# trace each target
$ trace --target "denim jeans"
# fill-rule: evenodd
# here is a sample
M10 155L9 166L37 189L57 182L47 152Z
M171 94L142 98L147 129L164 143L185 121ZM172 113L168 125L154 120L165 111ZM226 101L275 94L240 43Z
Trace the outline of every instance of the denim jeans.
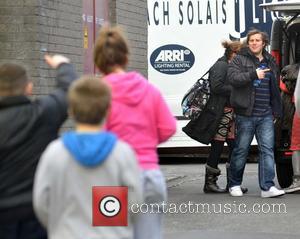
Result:
M261 190L267 191L272 186L274 186L274 182L273 180L275 176L274 164L274 125L272 116L256 117L249 117L245 116L237 115L236 120L236 125L237 129L236 134L236 139L235 146L232 153L230 164L230 174L229 187L238 186L242 184L243 175L246 163L248 153L252 140L255 134L258 145L259 153L259 159L258 163L259 167L259 183Z

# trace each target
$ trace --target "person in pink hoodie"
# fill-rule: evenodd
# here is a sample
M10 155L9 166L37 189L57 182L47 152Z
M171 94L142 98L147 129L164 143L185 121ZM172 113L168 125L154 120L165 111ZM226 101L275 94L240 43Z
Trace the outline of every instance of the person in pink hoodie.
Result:
M159 160L156 149L157 145L169 139L176 132L176 120L172 115L160 92L152 85L140 74L134 71L130 72L125 71L128 61L129 50L126 40L119 28L106 26L101 29L95 45L94 54L94 62L99 69L104 75L104 79L110 84L112 91L112 105L107 119L106 126L107 130L114 132L120 138L132 146L136 153L141 171L141 181L143 188L143 195L144 203L148 204L153 203L161 205L166 199L167 192L165 180L159 166ZM135 226L135 239L158 239L162 238L162 213L141 213ZM156 212L162 212L158 207Z

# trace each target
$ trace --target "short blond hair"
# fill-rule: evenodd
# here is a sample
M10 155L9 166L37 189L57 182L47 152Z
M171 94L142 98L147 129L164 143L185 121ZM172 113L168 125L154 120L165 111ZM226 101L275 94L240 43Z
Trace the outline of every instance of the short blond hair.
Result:
M103 79L92 76L83 76L72 84L68 93L69 110L74 119L77 123L81 123L95 125L102 123L105 118L110 105L111 97L111 93L110 88L107 84Z

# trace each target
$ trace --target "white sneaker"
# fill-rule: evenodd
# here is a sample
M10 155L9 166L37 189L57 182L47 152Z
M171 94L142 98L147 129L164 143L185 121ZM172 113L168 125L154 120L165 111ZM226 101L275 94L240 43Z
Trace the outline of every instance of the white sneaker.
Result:
M281 196L285 194L284 190L280 190L273 186L267 191L261 191L261 197L264 198L269 198Z
M243 193L241 189L241 186L234 186L230 188L229 187L229 192L231 196L235 197L239 197L243 196Z

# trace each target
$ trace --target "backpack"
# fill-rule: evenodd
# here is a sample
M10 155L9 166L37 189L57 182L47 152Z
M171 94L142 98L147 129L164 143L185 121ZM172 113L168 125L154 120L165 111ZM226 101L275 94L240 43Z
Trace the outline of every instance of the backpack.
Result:
M209 79L204 77L209 73L209 69L201 78L197 80L195 84L190 88L184 96L182 100L181 105L182 111L184 116L192 120L194 120L198 118L203 111L210 97L210 88Z

